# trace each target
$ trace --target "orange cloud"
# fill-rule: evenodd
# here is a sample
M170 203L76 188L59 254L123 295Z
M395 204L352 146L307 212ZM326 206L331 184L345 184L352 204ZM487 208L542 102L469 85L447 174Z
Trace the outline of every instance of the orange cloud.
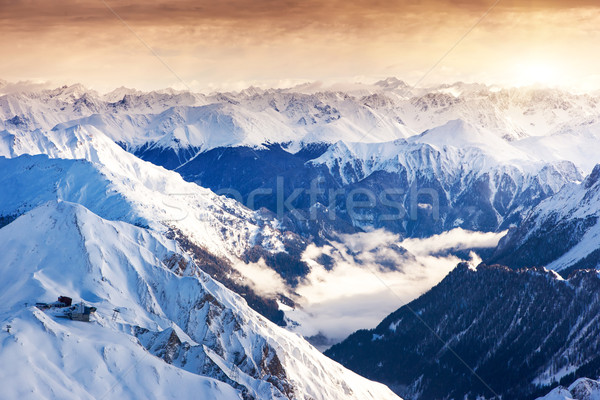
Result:
M0 50L5 57L0 68L0 78L13 80L26 79L65 81L81 81L100 89L106 89L123 84L147 89L180 84L140 41L138 37L148 44L186 81L198 88L230 82L270 83L282 80L338 80L395 75L414 82L468 31L493 1L478 0L333 1L297 0L152 1L106 0L116 13L134 30L135 35L99 0L69 0L58 3L45 0L0 0ZM474 80L505 83L511 81L511 68L529 57L532 63L570 61L573 65L562 66L567 81L572 76L582 80L600 66L595 56L600 12L597 1L578 0L567 3L556 0L534 0L530 1L502 0L489 16L456 47L425 83L453 80Z

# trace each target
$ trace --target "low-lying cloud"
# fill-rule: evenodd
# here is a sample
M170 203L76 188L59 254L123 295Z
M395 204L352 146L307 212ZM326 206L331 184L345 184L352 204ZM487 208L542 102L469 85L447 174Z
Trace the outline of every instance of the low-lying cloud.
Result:
M268 297L277 297L277 295L281 293L285 294L290 290L279 274L265 264L262 258L257 263L237 263L235 267L244 277L244 283L251 287L257 292Z
M398 235L382 230L344 235L340 235L337 241L325 246L309 245L303 254L303 259L312 270L299 285L292 290L281 277L261 260L255 263L238 263L235 267L244 277L245 283L261 294L275 299L281 293L294 299L298 306L294 309L285 308L286 316L299 324L292 329L306 337L321 337L318 346L323 350L333 344L342 340L355 330L375 327L385 316L429 290L443 279L459 262L468 261L476 265L482 261L472 249L493 248L505 233L485 233L468 231L459 228L424 239L401 239ZM469 255L466 259L455 255L469 250Z
M299 296L296 300L301 307L286 312L287 316L299 323L297 331L307 337L319 335L327 338L322 348L339 341L357 329L373 328L388 314L427 291L441 281L462 259L455 255L435 255L452 250L466 250L476 248L494 247L505 233L481 233L457 229L425 239L407 239L402 242L398 236L382 230L341 236L339 241L330 246L319 247L312 245L308 247L303 256L305 261L311 266L311 271L304 282L294 290ZM331 261L329 270L317 262L324 254ZM470 261L476 264L481 261L475 253L471 252Z

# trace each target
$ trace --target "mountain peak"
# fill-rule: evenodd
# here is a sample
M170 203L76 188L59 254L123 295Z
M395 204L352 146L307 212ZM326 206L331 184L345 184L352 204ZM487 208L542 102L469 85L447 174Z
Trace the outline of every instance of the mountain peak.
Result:
M387 78L376 82L375 85L378 86L385 88L393 89L402 88L408 88L409 86L403 81L395 77L389 77Z
M269 322L251 310L242 298L228 290L204 273L199 276L180 276L167 267L168 261L175 259L180 263L195 265L190 255L160 233L121 222L104 220L82 206L66 202L52 201L20 217L0 230L0 274L4 278L0 284L0 320L11 322L11 334L18 345L0 346L0 359L13 361L19 366L13 374L20 388L9 388L11 395L26 386L53 388L48 393L68 386L74 393L39 398L100 398L111 385L117 397L127 399L152 397L145 393L147 383L162 398L168 398L164 390L177 391L180 385L188 384L188 393L195 392L192 386L211 379L227 391L227 395L199 394L199 398L236 399L236 391L247 394L244 398L279 400L310 397L317 400L374 399L399 400L387 387L360 377L329 360L301 338ZM26 304L52 301L62 294L95 307L97 311L90 323L80 324L54 317ZM29 374L35 368L62 372L55 374ZM136 364L133 381L121 373ZM80 385L81 381L89 382L99 378L108 385ZM141 380L140 371L156 379ZM115 307L120 310L117 318L113 318ZM157 357L144 357L145 351ZM48 344L40 349L38 343Z
M597 362L598 328L592 323L597 319L600 282L595 271L589 271L576 278L561 281L549 271L542 269L511 270L507 267L479 265L475 272L465 264L461 264L430 291L389 315L375 329L357 331L340 344L335 345L325 353L342 364L367 377L389 383L405 398L491 398L490 387L504 398L527 398L542 386L558 381L569 372L585 369L588 362ZM477 366L477 373L486 379L486 385L475 385L457 354ZM560 368L567 354L577 354L579 358L569 363L569 371ZM571 334L593 325L594 331L581 336ZM443 346L440 337L448 341ZM586 388L585 383L576 386Z
M586 179L584 183L584 188L588 189L597 183L600 179L600 164L597 164L594 168L590 174Z
M567 388L563 386L559 386L543 397L536 399L539 400L594 400L600 398L600 382L598 381L587 378L579 378Z

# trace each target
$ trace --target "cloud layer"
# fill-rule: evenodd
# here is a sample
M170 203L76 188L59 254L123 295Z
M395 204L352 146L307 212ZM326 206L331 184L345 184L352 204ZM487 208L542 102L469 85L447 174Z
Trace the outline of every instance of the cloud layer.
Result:
M100 1L74 0L58 3L39 0L0 0L0 51L6 56L0 68L0 77L13 81L33 79L73 82L79 81L102 91L123 85L147 89L182 85L179 81L146 46L150 46L192 89L255 84L269 85L286 80L298 81L319 80L353 80L397 76L414 83L472 27L489 7L493 1L473 0L335 1L295 0L286 1L264 0L193 1L189 0L144 2L128 0L107 2L129 28ZM557 64L566 82L570 80L581 82L600 67L593 51L600 36L596 28L600 19L598 4L594 1L582 0L567 3L556 0L519 1L503 0L451 53L428 78L428 83L462 79L489 82L510 83L519 62Z
M300 324L296 330L306 337L325 336L321 349L341 340L357 329L371 328L377 325L384 317L404 304L414 299L441 281L445 275L463 260L455 255L446 255L456 251L494 247L505 233L483 233L466 231L459 228L425 239L407 239L401 242L397 235L382 230L341 236L339 241L329 246L318 247L314 245L309 246L303 255L303 259L310 265L311 271L305 280L289 295L301 306L296 309L286 311L287 316ZM279 292L286 293L284 281L261 263L239 268L256 290L268 295ZM326 256L332 261L325 267L316 261ZM475 265L481 261L475 253L471 253L470 259Z

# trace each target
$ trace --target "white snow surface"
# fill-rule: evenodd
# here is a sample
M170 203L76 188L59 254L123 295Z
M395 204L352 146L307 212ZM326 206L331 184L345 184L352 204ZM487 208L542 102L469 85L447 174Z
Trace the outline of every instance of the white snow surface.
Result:
M581 260L594 251L598 249L598 243L600 239L600 180L597 176L600 172L600 165L594 169L593 173L580 183L567 184L558 193L543 201L531 211L529 218L534 223L524 240L529 236L537 234L544 224L550 223L555 224L571 220L579 220L583 221L597 219L596 223L588 229L581 239L567 252L549 264L547 268L555 270L560 270L572 265Z
M577 181L600 161L596 149L600 148L599 97L541 88L497 89L481 85L459 83L430 88L411 89L401 81L391 78L369 85L334 86L327 88L318 83L289 89L267 90L253 88L237 93L218 93L207 95L169 90L146 93L122 87L106 95L100 95L80 85L7 93L0 96L0 155L11 157L26 154L46 154L53 158L84 159L94 164L131 208L131 221L146 223L156 230L166 222L175 227L214 254L233 259L257 243L274 252L283 249L275 223L267 223L255 214L233 202L186 183L175 174L141 161L122 149L130 151L143 148L184 150L192 154L223 146L248 146L259 148L266 143L280 143L289 151L297 151L308 143L331 143L326 153L309 162L326 165L332 172L339 171L343 183L352 183L378 171L407 172L409 180L417 174L427 174L441 182L443 188L467 188L471 182L487 173L492 198L506 177L517 185L515 192L525 191L531 185L541 185L546 193L555 193L567 182ZM112 219L111 215L93 210L103 217ZM445 194L449 201L455 195ZM260 237L264 243L253 242Z
M169 225L175 227L212 253L232 260L262 239L262 246L273 251L283 250L276 221L268 221L237 203L185 181L177 174L143 161L122 149L118 143L132 151L144 146L205 151L221 146L248 146L259 148L266 143L282 143L292 152L309 143L330 143L328 151L312 162L326 164L330 168L351 163L366 176L376 171L421 170L438 176L455 177L489 173L492 181L507 173L523 188L551 167L559 173L549 173L541 181L556 193L565 181L557 178L572 175L568 161L587 174L600 159L600 97L539 88L499 89L462 83L414 89L393 78L375 84L326 87L316 84L278 90L249 89L238 93L217 93L209 95L169 90L146 93L122 87L103 96L80 85L0 92L0 157L0 183L7 189L0 198L0 215L15 215L34 210L1 230L7 240L0 240L2 261L0 268L10 285L1 295L7 311L2 311L2 321L13 321L12 335L1 333L0 359L14 350L25 366L9 372L16 374L29 369L51 371L53 367L69 371L61 375L41 374L32 392L14 392L16 397L34 398L60 380L72 382L69 391L57 393L55 398L102 397L101 389L118 383L118 398L161 397L161 389L143 381L148 373L129 372L125 380L117 377L138 359L158 377L210 398L230 398L231 388L146 355L131 333L135 325L160 333L172 328L195 344L203 343L180 315L193 300L183 287L208 284L191 277L178 278L161 266L161 257L178 251L173 243L161 237ZM240 299L207 278L213 294L237 315L250 315L242 326L272 344L284 340L277 350L293 356L280 356L287 370L303 364L306 343L253 314ZM88 326L51 318L22 304L70 293L99 307L98 320ZM352 382L358 378L335 365L315 360L320 368L297 368L298 382L308 385L297 392L319 398L353 398L340 395L341 382ZM569 217L599 214L600 198L573 183L540 205L537 212ZM65 368L73 347L80 354L90 352L92 361L83 367L102 372L98 381L70 379L81 365ZM598 225L589 231L584 240L549 268L557 268L596 249L600 234ZM255 391L270 390L221 361L218 350L192 348L210 358L227 376L236 376ZM84 220L95 228L77 236L71 228L58 232L48 220L67 226L61 213L72 214L75 221ZM391 393L376 386L349 385L355 398L387 398ZM102 313L130 303L134 310L115 325ZM20 226L21 253L11 252L15 226ZM36 343L48 343L48 353L35 354ZM106 219L151 227L152 232ZM118 346L117 356L106 355L111 345ZM68 202L83 204L100 217ZM93 235L99 226L108 227L102 235ZM32 215L41 218L40 227L31 222ZM65 243L79 243L81 248L65 248ZM58 240L63 233L75 241ZM32 377L12 376L11 382ZM18 266L22 276L6 265ZM341 176L348 183L357 177ZM91 270L82 275L81 264ZM101 337L95 336L96 329L103 329ZM33 210L48 201L57 202ZM103 281L104 274L115 279Z
M327 358L298 336L272 324L249 308L243 299L202 273L197 276L177 276L166 267L165 260L176 255L192 265L192 259L180 251L176 243L155 232L125 223L104 220L82 206L62 201L51 201L25 214L0 230L0 300L3 305L0 311L0 359L6 367L0 377L3 397L26 399L100 399L105 398L138 399L200 398L211 399L239 399L241 387L260 399L398 399L387 387L360 377ZM90 323L57 318L32 306L36 301L52 302L60 295L69 295L76 301L82 300L98 309ZM285 395L263 375L258 374L256 370L267 355L272 359L270 348L274 350L292 390ZM157 338L174 333L187 345L186 363L177 358L170 364L157 356ZM117 322L110 319L115 306L121 310ZM212 364L210 376L202 376L202 368Z
M261 244L268 250L278 251L283 248L274 223L262 220L258 214L229 199L216 195L209 190L184 181L179 174L144 161L127 152L94 126L77 125L71 128L29 132L0 133L0 156L12 158L24 155L41 155L35 158L26 157L16 160L0 160L3 165L3 175L0 179L13 188L0 198L0 213L4 215L16 214L39 204L41 200L62 199L84 204L104 218L148 225L152 228L164 232L167 226L174 226L215 255L233 259L255 244ZM86 161L70 162L57 159L80 160ZM263 237L262 243L256 243L255 238ZM47 160L47 155L55 161Z
M6 146L6 137L18 131L41 132L91 126L133 151L143 146L204 151L223 146L243 146L260 147L267 143L283 143L292 151L307 143L388 143L400 139L410 139L411 143L427 144L438 148L477 149L506 164L571 161L585 174L600 160L593 150L600 146L600 97L535 87L497 89L483 85L458 83L429 88L410 88L401 81L391 78L372 85L353 85L325 87L319 84L303 85L291 89L264 90L252 88L236 93L216 93L209 95L168 90L145 93L133 89L121 88L103 96L80 85L66 86L52 90L40 88L22 92L8 92L0 96L0 130L4 129L2 144Z
M537 400L600 400L600 382L587 378L579 378L567 388L560 386L554 389L549 393L546 396L538 398Z

